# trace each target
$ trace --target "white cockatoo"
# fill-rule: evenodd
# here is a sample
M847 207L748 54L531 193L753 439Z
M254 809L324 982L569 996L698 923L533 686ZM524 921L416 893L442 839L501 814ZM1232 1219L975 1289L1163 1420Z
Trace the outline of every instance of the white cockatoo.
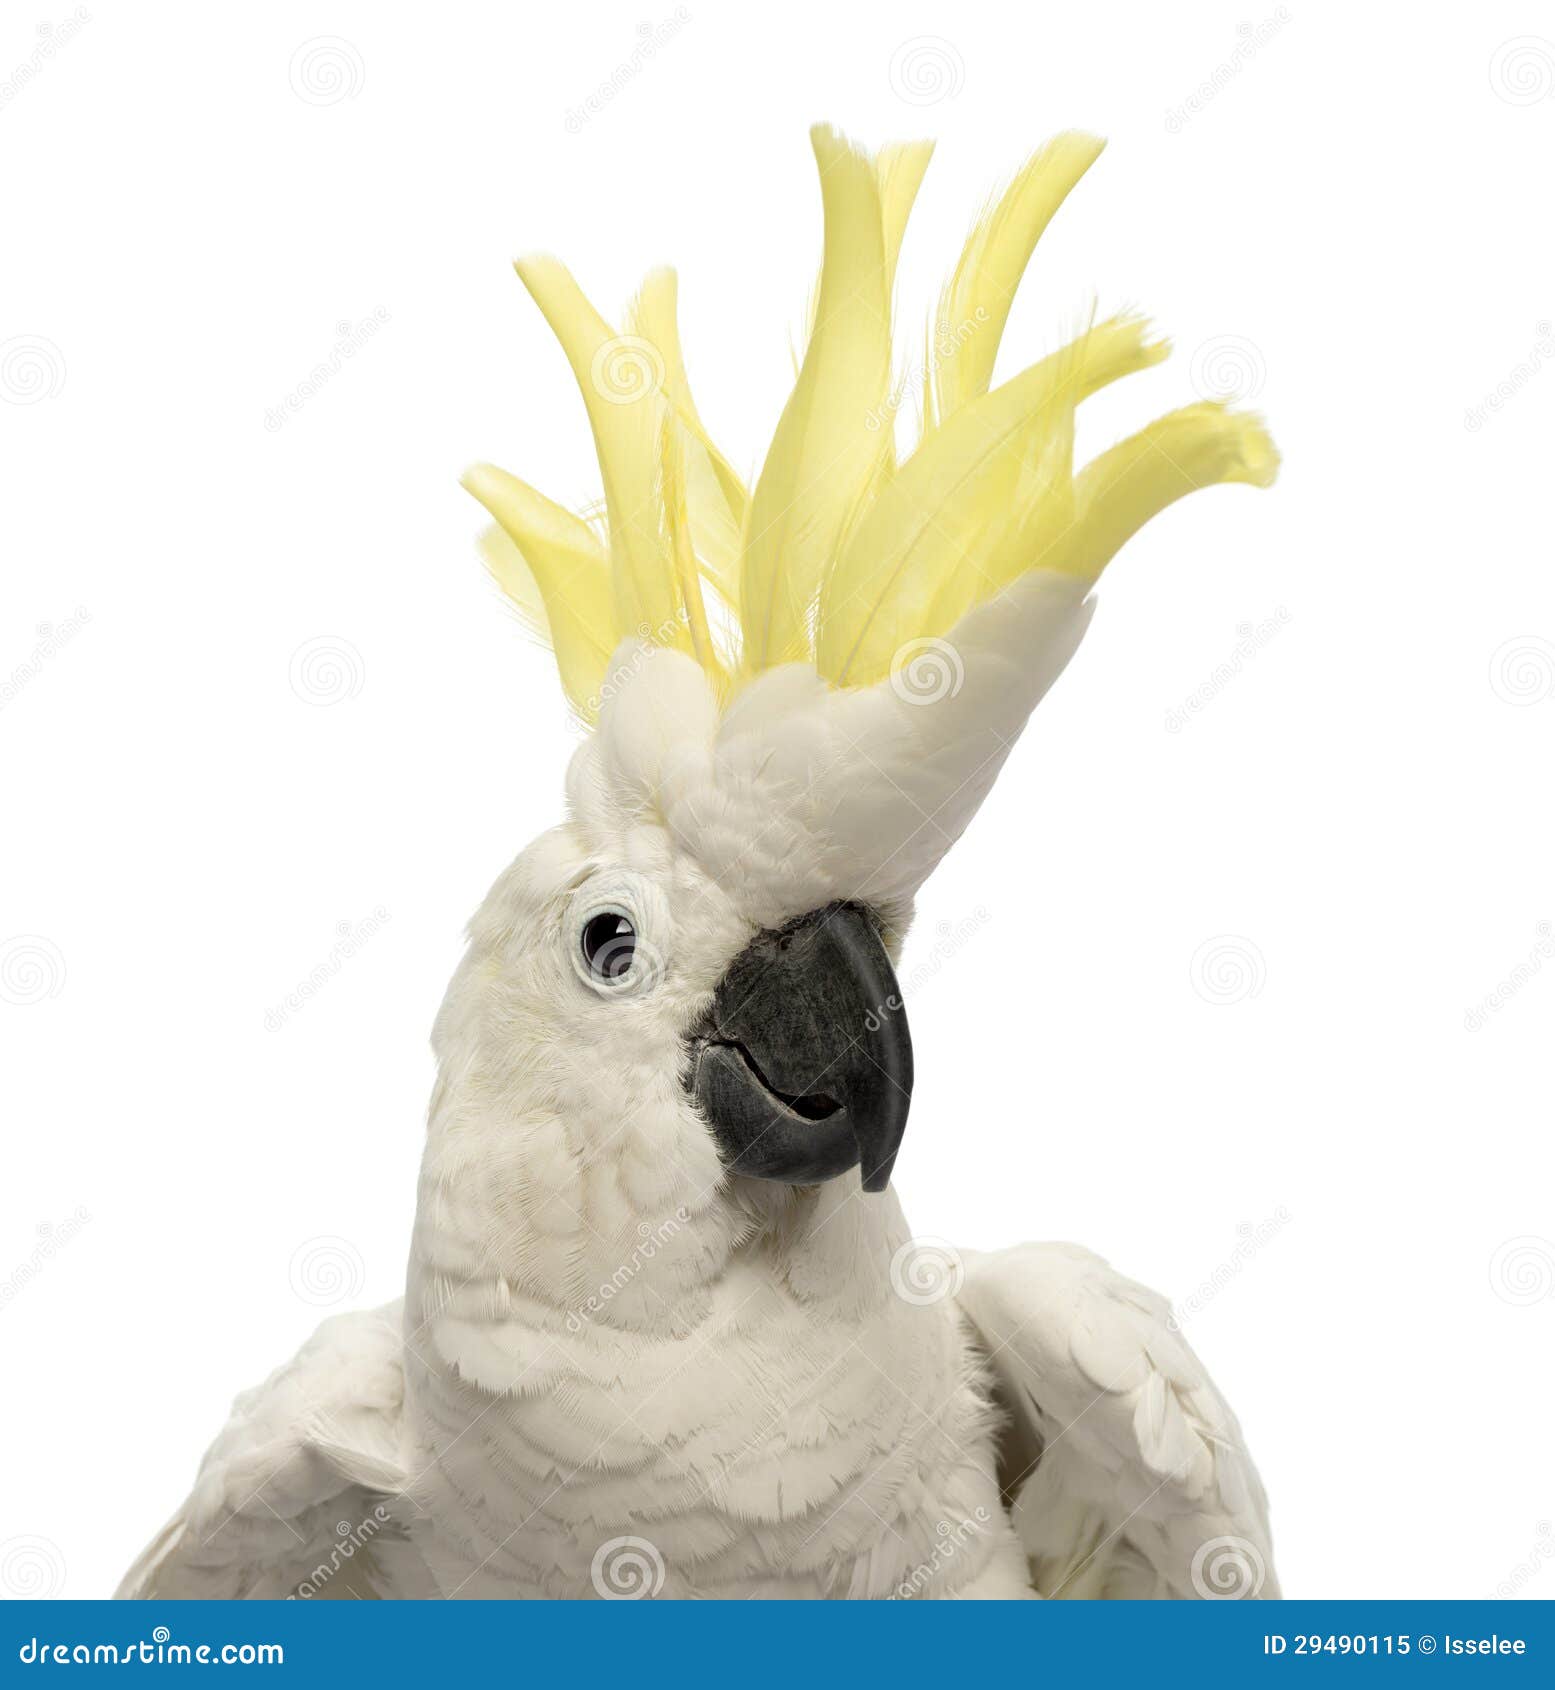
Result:
M1264 1495L1236 1422L1159 1298L1071 1244L1030 1244L983 1256L913 1239L890 1182L912 1095L912 1051L894 969L918 888L975 814L1033 709L1080 644L1102 567L1151 516L1194 487L1271 481L1278 459L1259 421L1207 402L1170 413L1074 471L1074 409L1091 392L1166 355L1138 318L1114 316L998 387L990 379L1008 308L1036 241L1101 144L1069 133L1037 152L973 229L929 330L918 444L897 456L890 310L897 250L931 147L912 143L871 155L818 128L825 252L801 369L752 492L709 440L686 386L670 272L653 273L617 334L553 259L517 265L579 378L605 483L601 517L576 517L500 469L477 467L466 484L497 522L482 544L492 573L552 644L570 701L593 730L571 761L566 821L525 848L485 898L434 1032L439 1062L403 1302L326 1321L300 1354L239 1401L182 1507L124 1580L127 1596L766 1597L1276 1595Z

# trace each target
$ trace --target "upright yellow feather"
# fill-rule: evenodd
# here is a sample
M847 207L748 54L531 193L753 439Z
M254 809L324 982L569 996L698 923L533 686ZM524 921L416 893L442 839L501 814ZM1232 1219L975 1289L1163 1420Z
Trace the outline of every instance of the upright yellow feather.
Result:
M924 438L899 467L892 446L891 297L906 224L933 148L925 142L886 147L873 159L825 126L810 135L822 179L823 257L806 351L753 494L711 440L692 400L679 340L674 273L650 273L621 337L614 334L554 259L526 259L517 268L565 348L588 408L604 482L608 550L590 527L504 472L480 466L465 481L502 527L482 544L489 567L530 623L552 640L569 698L588 715L617 639L635 635L690 652L721 691L779 662L808 662L835 687L876 683L913 640L950 633L962 616L1039 567L1091 581L1140 526L1186 492L1221 482L1270 483L1279 459L1260 421L1213 403L1186 406L1141 429L1074 473L1074 408L1097 389L1163 359L1169 348L1132 315L1110 317L996 389L991 379L1015 290L1051 217L1103 148L1098 139L1062 134L1033 155L974 226L939 305L930 337ZM707 612L723 601L716 628Z
M1064 132L1039 149L1016 174L1001 197L975 224L938 307L928 367L926 426L932 428L988 389L1011 304L1035 247L1065 198L1103 151L1106 142L1078 132Z
M461 482L489 512L510 544L505 547L487 537L480 548L487 568L537 633L544 632L551 642L567 698L587 720L596 712L599 687L618 636L608 555L589 525L505 471L484 464L469 469ZM535 613L536 592L543 610L543 625Z
M658 446L664 405L657 368L648 348L634 338L617 335L597 313L565 267L547 256L520 259L515 267L568 357L587 409L603 479L608 515L616 626L668 646L689 646L664 537L658 495Z
M824 223L824 255L815 321L796 385L780 420L752 498L741 576L740 607L746 669L751 672L809 655L811 606L843 526L883 451L877 415L890 383L890 330L880 195L874 163L832 129L817 126L810 135L821 177Z

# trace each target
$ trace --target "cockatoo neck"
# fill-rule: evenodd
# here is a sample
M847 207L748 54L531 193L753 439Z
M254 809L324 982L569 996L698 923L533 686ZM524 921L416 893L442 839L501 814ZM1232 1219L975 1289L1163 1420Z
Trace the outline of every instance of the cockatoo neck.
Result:
M704 1126L677 1098L636 1112L629 1128L612 1136L606 1124L570 1116L538 1087L494 1093L472 1042L456 1036L445 1043L422 1169L411 1270L411 1321L438 1325L467 1370L472 1327L505 1351L504 1328L577 1339L593 1329L677 1338L698 1330L753 1267L784 1296L856 1317L889 1296L889 1262L907 1233L894 1192L863 1193L858 1170L814 1188L728 1177Z

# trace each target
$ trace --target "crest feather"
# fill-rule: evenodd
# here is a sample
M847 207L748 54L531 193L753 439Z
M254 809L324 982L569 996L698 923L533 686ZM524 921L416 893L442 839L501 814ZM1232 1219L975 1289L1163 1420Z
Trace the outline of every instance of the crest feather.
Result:
M866 688L892 673L906 649L940 635L1041 569L1082 593L1135 531L1184 493L1218 483L1270 484L1279 459L1260 420L1213 402L1186 406L1143 428L1074 473L1075 407L1101 387L1164 359L1169 347L1133 315L1112 316L996 388L992 376L1012 299L1044 229L1104 146L1082 133L1062 134L1037 151L975 224L937 307L926 365L924 435L902 464L895 463L891 311L897 255L933 146L925 141L886 147L874 158L826 126L810 134L821 180L824 254L804 358L752 493L710 437L692 400L677 327L674 272L651 272L627 320L629 333L617 336L554 258L526 258L516 268L566 351L587 407L604 483L608 546L587 525L504 472L481 466L465 479L507 536L483 544L488 566L533 626L551 639L569 698L588 717L616 642L631 636L692 655L722 697L780 663L804 663L833 688Z

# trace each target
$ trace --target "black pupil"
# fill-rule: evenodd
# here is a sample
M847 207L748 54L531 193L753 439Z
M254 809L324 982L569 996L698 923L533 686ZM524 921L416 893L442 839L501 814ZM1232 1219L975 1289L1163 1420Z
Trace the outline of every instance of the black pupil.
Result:
M599 913L588 920L582 934L583 955L592 973L602 980L615 980L625 975L632 967L635 945L635 931L629 919L617 911Z

